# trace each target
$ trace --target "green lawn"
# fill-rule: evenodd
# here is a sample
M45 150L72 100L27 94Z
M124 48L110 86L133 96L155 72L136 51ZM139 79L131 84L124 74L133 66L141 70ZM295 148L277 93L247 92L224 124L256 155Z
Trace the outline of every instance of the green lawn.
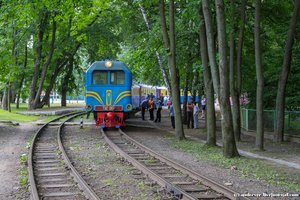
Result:
M19 109L16 109L16 104L11 104L11 113L10 113L7 111L0 109L0 120L10 120L16 122L28 122L40 119L40 117L38 116L31 116L19 114L14 113L27 110L28 106L28 104L26 103L22 103L20 104L19 105ZM51 104L51 108L60 107L60 104ZM43 108L42 109L48 108L47 106Z

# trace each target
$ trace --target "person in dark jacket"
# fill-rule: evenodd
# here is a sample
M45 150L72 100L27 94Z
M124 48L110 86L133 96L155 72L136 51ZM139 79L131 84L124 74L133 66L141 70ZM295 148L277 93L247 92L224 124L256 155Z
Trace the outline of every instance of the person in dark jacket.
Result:
M153 98L154 97L150 97L149 104L149 108L150 120L152 120L153 122L154 118L154 112L153 114L154 110L154 102L155 102Z
M156 100L156 106L157 110L155 122L160 122L161 120L161 116L162 102L158 97Z
M150 100L147 99L145 100L141 103L142 110L141 108L142 120L145 120L144 116L145 114L145 110L148 109L149 105L148 101Z

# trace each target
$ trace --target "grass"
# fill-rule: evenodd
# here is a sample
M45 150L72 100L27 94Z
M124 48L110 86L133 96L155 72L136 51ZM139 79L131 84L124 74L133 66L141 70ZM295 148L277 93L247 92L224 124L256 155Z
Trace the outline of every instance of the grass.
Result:
M11 113L8 113L10 112L4 110L0 110L0 120L8 120L18 122L28 122L40 119L40 117L38 116L29 116L25 115L17 114L14 112L18 112L27 110L28 104L24 103L20 103L22 104L19 104L19 109L16 109L16 104L11 104Z
M177 141L173 135L168 135L168 139L173 143L174 147L181 148L182 151L193 153L196 158L210 162L217 166L225 168L229 170L234 165L238 170L232 170L238 175L244 178L255 179L260 181L264 181L282 187L284 187L300 192L300 185L298 184L300 181L300 170L295 169L291 169L283 165L275 164L271 162L257 159L244 157L242 156L229 159L224 157L223 158L223 153L222 148L218 147L207 146L206 144L197 141L185 140Z
M16 109L16 104L11 104L11 113L7 112L9 111L1 110L0 108L0 120L8 120L16 122L27 122L34 121L40 119L40 116L30 116L26 115L18 114L15 112L26 111L28 107L28 104L26 103L20 103L19 105L19 109ZM50 104L51 109L52 108L57 108L62 106L59 104ZM67 108L69 106L83 106L83 104L67 104ZM44 106L43 108L36 110L47 109L48 107L49 106ZM53 119L57 117L58 116L53 116Z
M50 122L50 121L55 119L59 117L58 115L54 115L49 117L48 117L43 121L46 122Z

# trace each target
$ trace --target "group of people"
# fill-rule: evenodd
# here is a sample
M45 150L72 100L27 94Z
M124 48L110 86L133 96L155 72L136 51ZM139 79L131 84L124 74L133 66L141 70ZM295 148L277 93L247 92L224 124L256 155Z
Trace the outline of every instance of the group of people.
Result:
M165 100L162 96L159 98L154 99L156 98L155 97L152 92L141 104L141 108L142 120L146 120L145 117L145 113L146 109L149 109L150 119L151 120L155 122L161 122L161 111L163 103L163 100ZM198 129L199 129L199 125L198 116L200 110L196 103L194 103L194 99L190 97L190 101L187 102L187 128ZM173 105L172 104L168 99L168 103L164 102L164 105L168 104L169 113L170 118L171 116L171 123L173 128L175 128L174 113ZM205 118L206 99L202 96L201 105L202 114L201 118ZM156 115L156 119L154 121L154 109L157 109Z
M194 104L194 99L192 98L189 99L191 100L187 102L187 126L188 130L191 126L192 129L198 129L199 127L198 115L199 113L199 108L195 102ZM206 103L206 99L202 97L201 103L202 115L202 116L200 117L205 118L205 111ZM194 125L195 123L195 127Z
M161 122L161 113L163 102L163 97L157 98L155 100L155 97L152 92L141 104L141 110L142 120L146 120L145 117L145 113L146 109L149 110L150 117L150 121L151 120L155 122ZM154 109L157 109L156 114L156 118L154 121Z

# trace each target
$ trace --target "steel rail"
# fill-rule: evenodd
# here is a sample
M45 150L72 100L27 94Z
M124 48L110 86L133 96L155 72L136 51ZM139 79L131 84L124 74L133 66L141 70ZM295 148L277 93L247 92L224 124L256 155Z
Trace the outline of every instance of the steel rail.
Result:
M235 194L239 194L237 192L218 183L198 173L167 158L161 155L147 147L141 144L126 134L120 129L119 130L121 134L123 134L124 138L132 143L139 148L155 158L160 160L180 171L188 175L192 178L196 180L200 180L203 184L218 192L223 194L228 198L232 200L241 199L246 200L250 200L249 198L245 197L235 197L234 193Z
M34 177L33 168L33 152L37 137L38 137L49 124L58 120L65 117L76 114L77 113L83 113L81 112L77 112L75 113L71 113L64 115L52 120L41 127L35 134L31 142L30 148L29 150L27 162L28 164L28 175L29 179L30 187L29 191L31 191L31 194L30 195L32 200L39 200L39 197L35 181Z
M172 185L178 191L180 191L182 195L182 199L185 200L194 200L198 199L194 197L187 193L183 190L180 188L175 186L167 180L162 177L150 169L149 169L143 164L139 162L134 158L128 154L126 153L121 149L107 136L102 128L101 127L101 132L106 142L112 147L114 151L118 153L123 157L129 162L132 164L153 180L157 182L157 184L161 186L161 187L165 187L167 185L165 184Z
M67 122L78 116L86 114L87 113L82 113L73 116L65 121L61 124L58 130L57 139L57 143L58 141L59 148L62 153L63 159L64 160L66 165L71 169L71 173L70 173L73 177L75 181L78 185L79 189L83 191L87 199L100 200L100 199L96 194L89 186L73 166L71 162L68 157L61 140L61 132L63 125L64 127L65 122Z

